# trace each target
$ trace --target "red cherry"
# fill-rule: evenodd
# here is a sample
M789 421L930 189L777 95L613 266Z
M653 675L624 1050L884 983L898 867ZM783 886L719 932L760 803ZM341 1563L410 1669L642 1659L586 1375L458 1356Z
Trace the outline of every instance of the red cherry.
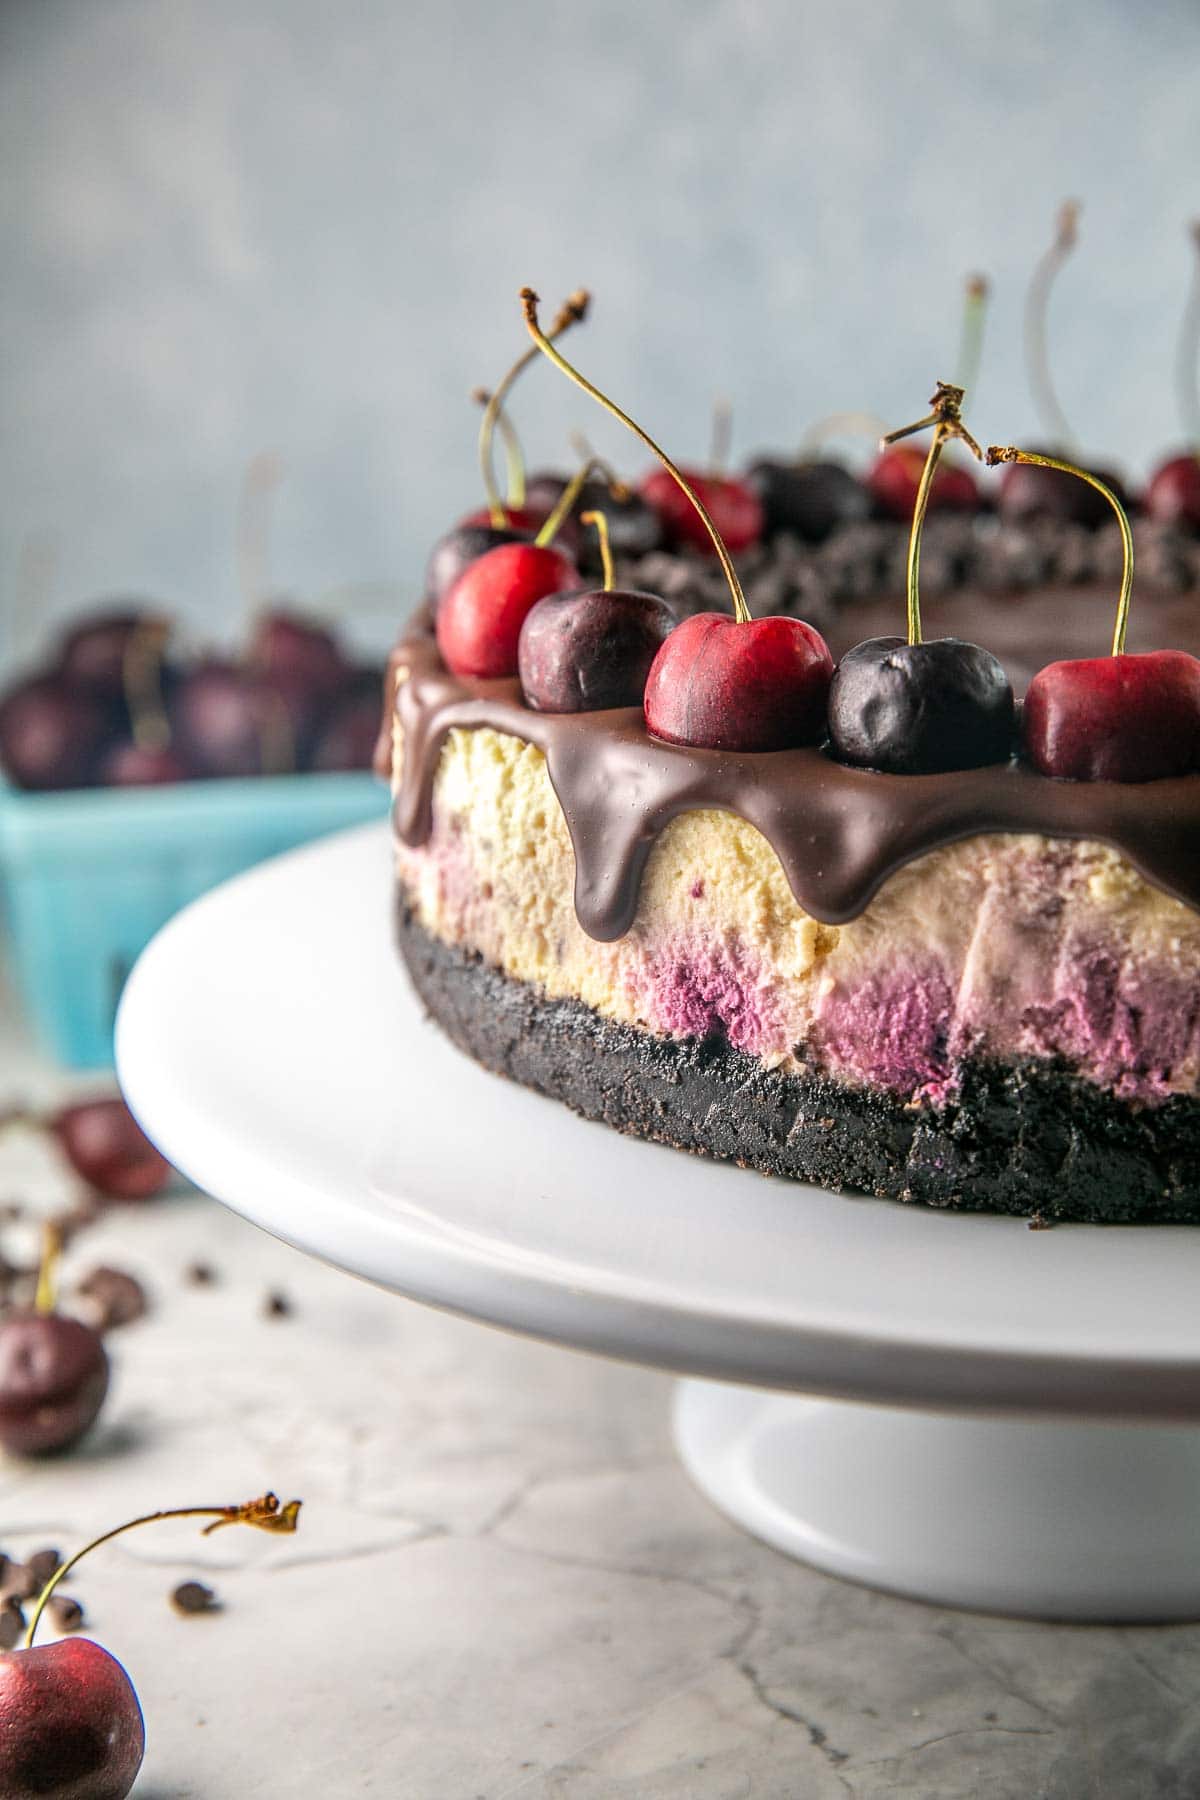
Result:
M101 786L141 786L170 784L187 779L189 773L181 758L168 746L141 746L134 742L126 740L118 743L101 761L98 779Z
M763 536L765 520L762 505L752 488L742 479L699 473L685 469L680 471L710 514L730 553L738 555L758 543ZM712 540L693 504L664 467L650 471L639 484L639 491L661 519L670 542L687 545L709 555L714 555Z
M822 636L801 620L776 615L744 623L716 613L701 613L684 620L664 641L651 667L644 694L645 723L652 734L667 741L700 747L744 751L778 750L818 741L825 731L827 695L834 668L831 654Z
M516 533L526 533L532 536L541 528L551 508L542 509L528 506L507 509L508 526L501 528ZM458 527L491 527L491 516L488 507L481 507L467 514L459 522Z
M1042 774L1068 779L1139 782L1200 771L1200 660L1184 652L1163 650L1053 663L1040 670L1028 689L1022 715L1022 753Z
M85 1434L98 1414L108 1389L109 1364L100 1336L80 1320L52 1312L22 1311L9 1314L0 1325L0 1445L19 1456L37 1456L69 1448Z
M1170 459L1159 466L1151 478L1144 495L1144 509L1150 517L1161 523L1181 526L1200 532L1200 457L1194 452L1185 452Z
M172 1167L144 1134L121 1097L113 1096L76 1103L63 1109L48 1122L70 1164L87 1184L111 1199L141 1200L157 1196L173 1179Z
M866 478L866 484L881 512L895 519L908 521L913 513L926 457L920 449L904 443L890 445L881 451ZM929 511L976 511L980 503L979 491L970 470L960 464L943 461L935 471L929 498Z
M143 1761L145 1740L143 1715L133 1686L121 1663L91 1639L76 1637L0 1654L0 1791L7 1800L126 1800Z
M488 551L467 567L444 597L439 608L436 623L437 642L445 663L455 674L480 678L511 676L517 673L519 634L526 615L540 598L580 585L577 567L560 550L528 544L505 544Z

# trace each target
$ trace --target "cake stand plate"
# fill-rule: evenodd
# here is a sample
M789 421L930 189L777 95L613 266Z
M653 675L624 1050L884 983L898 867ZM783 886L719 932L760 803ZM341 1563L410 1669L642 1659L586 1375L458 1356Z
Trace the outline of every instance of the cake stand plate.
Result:
M1200 1229L1065 1226L1032 1233L1021 1220L939 1213L780 1182L622 1137L476 1068L423 1017L391 948L389 833L371 825L289 854L232 881L179 914L150 945L130 977L117 1026L118 1065L127 1096L149 1134L195 1183L280 1238L385 1288L495 1324L681 1372L675 1436L689 1472L719 1506L770 1543L832 1571L895 1591L954 1604L1044 1616L1125 1619L1200 1617Z

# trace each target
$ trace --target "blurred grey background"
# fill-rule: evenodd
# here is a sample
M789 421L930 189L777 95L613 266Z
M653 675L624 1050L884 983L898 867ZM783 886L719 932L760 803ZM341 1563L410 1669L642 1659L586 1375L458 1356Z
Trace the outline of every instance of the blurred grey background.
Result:
M494 378L524 343L515 292L530 280L551 305L578 282L595 290L594 319L572 339L578 360L684 458L704 457L714 393L736 402L735 451L795 443L811 419L838 407L867 407L898 423L918 415L934 377L952 373L963 274L977 266L994 281L982 377L968 418L983 439L1034 433L1019 336L1024 287L1065 195L1084 201L1081 243L1054 296L1052 343L1058 390L1084 448L1138 474L1179 435L1170 368L1193 255L1184 226L1200 208L1200 12L1195 5L1019 0L588 0L484 6L475 0L8 0L0 13L0 127L4 236L0 603L9 645L31 626L12 615L40 584L59 614L109 591L145 591L176 603L199 631L218 636L237 627L234 507L247 460L269 447L286 461L271 541L276 585L307 597L349 581L398 583L401 597L363 617L359 634L382 641L417 582L429 540L477 496L470 386ZM535 370L514 407L533 463L563 462L572 423L636 468L643 457L553 371Z

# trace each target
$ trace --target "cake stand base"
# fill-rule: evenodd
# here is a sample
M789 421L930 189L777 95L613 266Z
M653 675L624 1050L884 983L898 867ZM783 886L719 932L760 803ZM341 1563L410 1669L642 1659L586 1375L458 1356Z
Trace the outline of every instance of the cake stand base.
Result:
M1186 1427L936 1414L768 1393L687 1379L676 1388L675 1441L688 1472L712 1502L756 1537L825 1571L901 1595L955 1607L1061 1620L1146 1622L1200 1618L1200 1430Z

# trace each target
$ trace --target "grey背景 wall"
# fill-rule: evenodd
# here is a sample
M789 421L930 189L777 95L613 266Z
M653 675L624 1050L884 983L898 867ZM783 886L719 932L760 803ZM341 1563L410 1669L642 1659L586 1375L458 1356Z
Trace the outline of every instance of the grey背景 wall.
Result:
M1171 384L1174 335L1192 262L1185 221L1200 210L1200 14L1193 5L1023 0L564 0L564 4L293 0L9 0L0 15L0 106L4 237L0 596L12 655L16 598L34 561L51 570L49 608L60 613L108 590L145 590L177 604L201 633L233 629L238 603L232 541L237 486L249 457L269 446L285 459L271 552L277 583L309 596L348 580L395 581L411 595L430 538L477 496L469 387L494 377L523 342L515 292L528 279L552 302L580 281L596 291L595 319L573 341L580 361L683 457L704 455L713 394L734 397L738 449L795 442L807 421L834 408L865 406L898 423L919 413L934 377L951 373L963 273L984 268L995 283L984 368L969 417L983 439L1035 432L1019 347L1023 287L1064 195L1084 200L1081 244L1054 297L1056 383L1083 448L1139 472L1179 435ZM515 409L534 462L561 462L573 422L628 463L630 446L550 369L536 370ZM362 629L385 636L391 619L375 614Z

